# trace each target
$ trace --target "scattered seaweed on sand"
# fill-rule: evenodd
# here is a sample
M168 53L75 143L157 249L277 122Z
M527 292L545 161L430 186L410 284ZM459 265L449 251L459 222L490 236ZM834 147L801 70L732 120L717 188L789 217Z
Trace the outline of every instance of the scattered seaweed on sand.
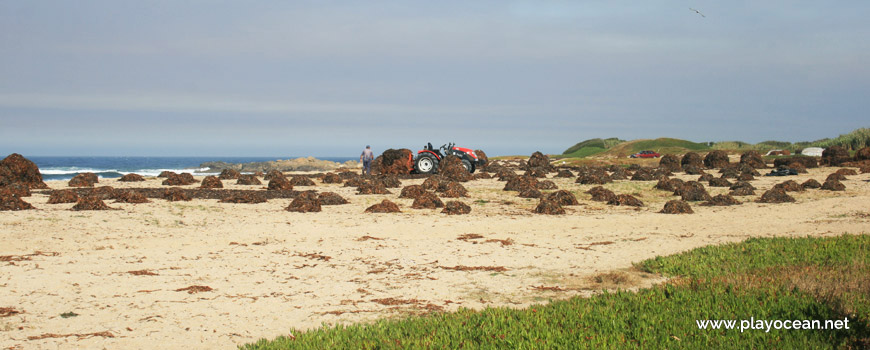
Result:
M468 197L468 192L466 188L461 184L453 181L448 182L444 183L439 187L437 191L441 193L444 197L453 198Z
M213 290L211 287L207 286L195 285L193 285L188 287L176 289L175 291L180 292L186 292L189 294L193 294L203 292L209 292Z
M239 193L233 194L224 198L219 201L221 203L252 204L262 203L268 200L261 194L257 192L246 192L244 193Z
M808 180L801 184L801 186L805 189L818 189L823 185L814 179L808 179Z
M686 201L680 200L670 200L665 204L663 208L659 213L671 214L693 214L694 212Z
M579 202L574 195L574 194L566 190L560 190L555 192L554 192L547 195L546 199L550 200L555 201L561 205L566 206L579 205Z
M117 190L115 196L115 203L129 203L133 204L150 203L150 200L143 194L137 191L133 190Z
M708 153L703 160L704 166L710 169L719 168L724 168L729 167L730 163L728 155L725 151L719 150L715 150Z
M19 197L15 195L5 195L0 197L0 211L10 211L29 210L34 208L31 204L23 200Z
M51 338L59 338L76 337L80 340L92 337L98 337L115 338L114 334L108 331L101 331L103 332L83 333L73 333L65 334L47 333L37 336L28 336L27 339L30 340L37 340Z
M223 185L221 180L216 176L210 175L211 176L206 176L202 181L200 187L201 188L206 189L210 189L223 188Z
M822 190L835 191L845 191L846 187L839 181L835 179L829 179L831 180L826 180L824 184L821 187Z
M540 190L549 190L558 189L557 185L552 181L548 180L542 180L537 183L536 188Z
M397 213L401 212L398 205L386 199L383 200L383 201L377 204L371 206L365 209L365 213Z
M744 164L753 168L759 169L760 168L762 169L767 167L763 159L758 151L752 150L745 152L741 155L739 163Z
M417 197L426 191L422 185L410 185L403 188L400 193L399 198L410 198L412 199Z
M508 269L502 266L472 266L459 265L455 266L438 266L439 268L447 270L460 271L479 271L500 272L504 272L508 270Z
M177 173L170 171L163 171L156 177L161 178L167 178L171 176L172 175L177 175Z
M314 260L328 261L332 259L332 257L324 255L320 253L297 253L293 255L295 256L302 257Z
M601 186L597 186L592 188L586 192L592 196L591 200L596 201L608 202L612 199L616 197L615 193L610 190L605 188Z
M80 173L76 175L71 179L69 180L68 185L70 187L94 187L95 184L99 182L97 175L91 172L83 172L85 173Z
M120 182L140 182L145 181L144 177L138 174L133 173L129 173L122 176L117 180Z
M191 197L187 193L187 192L180 188L176 187L166 189L163 193L163 199L170 201L191 201Z
M519 192L518 197L523 198L541 198L543 195L538 189L534 188L527 188Z
M357 194L362 195L385 194L391 194L391 192L387 190L382 181L369 180L361 183L358 188Z
M826 181L830 180L834 180L841 181L847 180L846 176L843 175L839 173L831 173L826 177Z
M709 180L708 184L712 187L729 187L733 184L725 178L714 178L710 180Z
M343 182L342 178L337 174L333 173L329 172L331 173L326 173L322 178L322 182L328 184L339 184Z
M757 201L759 203L778 203L795 202L795 199L787 194L784 189L780 188L772 188L764 193Z
M308 213L309 212L319 212L322 210L321 203L319 199L312 199L304 196L300 196L295 198L285 210L292 212Z
M415 209L431 209L440 208L444 207L444 204L438 196L433 193L429 192L424 192L415 198L411 207Z
M221 171L221 173L217 176L222 180L238 180L241 175L241 174L238 170L232 169L225 169Z
M533 212L540 214L553 215L558 215L565 214L565 211L558 202L550 200L545 199L541 199Z
M267 172L264 177L264 180L268 181L274 178L279 177L285 177L285 175L280 170L274 169Z
M237 180L236 184L239 185L262 185L262 183L255 175L247 174L245 175L240 175Z
M141 270L129 271L127 273L132 275L139 276L157 276L158 274L149 270L143 270L145 269Z
M570 170L566 169L562 169L558 171L558 173L554 176L557 178L571 178L575 176Z
M315 182L313 181L308 177L299 175L300 176L292 176L289 180L290 183L294 186L316 186Z
M13 308L9 307L0 307L0 317L7 317L22 313L19 311Z
M662 157L659 162L659 167L666 169L672 172L678 172L682 170L680 162L680 158L675 155L671 154L667 154Z
M439 164L439 174L445 178L453 181L466 182L472 179L472 175L465 167L459 157L453 155L449 155L443 159Z
M84 196L80 197L76 204L70 209L76 211L93 210L108 210L113 209L107 205L99 198L95 196Z
M794 180L788 180L781 183L775 185L774 188L780 188L786 191L787 192L799 192L804 191L804 188Z
M43 181L42 175L35 163L16 153L12 153L0 162L0 187L7 186L11 184L16 183L26 186L31 189L47 189L48 187Z
M735 199L730 195L724 194L720 194L713 197L709 201L699 204L705 206L725 206L738 205L742 203Z
M508 180L503 190L506 191L521 191L528 188L537 188L538 180L533 177L523 175L519 175L512 178Z
M267 188L268 190L279 191L293 190L293 185L290 180L283 176L273 176L269 181Z
M341 205L349 203L347 200L338 194L333 192L323 192L318 195L318 199L322 205Z
M621 206L626 206L641 207L643 206L643 202L631 195L627 194L620 194L610 199L607 203L608 205Z
M681 199L685 201L707 201L711 199L711 197L702 184L694 181L690 181L685 183L682 187L676 189L674 194L681 196Z
M464 203L459 201L448 201L445 205L444 209L440 212L450 215L458 215L469 214L471 211L471 207Z

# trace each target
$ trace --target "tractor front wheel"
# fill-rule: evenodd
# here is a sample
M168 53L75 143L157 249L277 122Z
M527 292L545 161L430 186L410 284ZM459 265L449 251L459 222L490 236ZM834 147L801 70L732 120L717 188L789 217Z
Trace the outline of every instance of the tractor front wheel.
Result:
M433 156L426 154L419 156L414 163L414 167L417 172L423 174L433 174L437 171L438 165L438 160Z

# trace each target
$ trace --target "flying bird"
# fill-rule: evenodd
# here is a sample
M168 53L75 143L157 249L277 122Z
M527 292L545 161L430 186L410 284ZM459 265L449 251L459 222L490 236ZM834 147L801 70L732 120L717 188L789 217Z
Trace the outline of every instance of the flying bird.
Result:
M700 15L705 18L706 16L698 10L693 8L688 8L692 11Z

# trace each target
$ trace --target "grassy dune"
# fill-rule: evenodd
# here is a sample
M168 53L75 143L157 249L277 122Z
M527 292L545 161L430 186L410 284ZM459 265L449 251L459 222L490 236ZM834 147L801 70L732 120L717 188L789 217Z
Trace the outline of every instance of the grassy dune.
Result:
M758 238L739 243L699 248L682 254L648 260L636 264L636 268L673 277L669 283L635 292L606 292L590 298L573 298L522 309L490 308L481 311L463 310L450 313L437 313L398 320L383 320L368 324L326 327L305 332L291 330L294 338L285 337L244 345L243 349L324 349L454 348L485 349L516 348L703 348L864 348L870 344L870 237L865 234L822 238ZM767 320L818 320L849 319L850 330L749 330L699 329L695 320L712 319L747 319L751 318Z

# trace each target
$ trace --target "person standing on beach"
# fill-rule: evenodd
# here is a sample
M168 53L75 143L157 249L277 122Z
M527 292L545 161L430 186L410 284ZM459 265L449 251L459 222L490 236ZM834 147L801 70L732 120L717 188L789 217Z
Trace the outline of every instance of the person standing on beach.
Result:
M363 166L363 175L371 175L371 164L374 157L373 153L369 144L363 151L360 157L360 161L362 162Z

